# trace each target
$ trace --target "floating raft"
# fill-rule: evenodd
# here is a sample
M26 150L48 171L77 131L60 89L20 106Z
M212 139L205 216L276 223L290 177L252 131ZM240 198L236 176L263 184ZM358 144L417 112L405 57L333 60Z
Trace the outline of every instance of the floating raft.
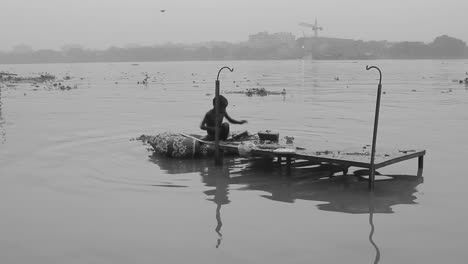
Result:
M365 149L352 149L344 151L314 151L299 147L295 147L291 145L283 145L275 144L257 144L249 148L248 154L251 156L276 158L278 163L281 164L284 158L286 162L286 167L289 175L291 172L291 168L294 167L328 164L334 165L342 170L345 175L347 174L349 167L355 167L367 169L371 170L371 157L370 152ZM400 162L416 158L418 158L418 177L422 173L424 158L426 151L424 150L408 149L410 150L395 150L375 153L374 169L378 169ZM220 142L219 146L221 150L231 153L239 153L241 156L242 146L252 142ZM214 142L206 141L184 134L180 135L188 137L207 145L214 145Z
M359 149L351 149L343 151L316 151L294 146L291 144L280 144L269 141L261 141L248 137L237 141L223 141L219 142L219 147L222 152L247 157L263 157L276 159L277 164L286 166L287 174L291 176L292 168L306 168L312 166L325 166L330 173L330 176L337 172L341 172L346 176L350 167L365 168L364 174L372 169L370 153L366 147ZM183 158L204 157L213 156L215 147L215 142L202 140L200 135L190 135L182 133L164 133L154 136L145 136L144 139L153 146L154 150L161 155L174 158ZM417 176L422 176L423 163L426 150L408 149L410 150L398 150L379 152L375 153L374 166L374 170L382 168L386 166L411 159L418 158L418 171Z
M363 152L362 150L350 151L313 151L300 148L293 149L281 148L262 148L259 145L259 148L253 148L250 153L252 156L269 157L277 158L278 163L282 163L282 159L286 158L286 166L289 174L292 167L297 167L318 164L329 164L336 165L342 168L343 173L347 174L349 167L356 167L360 168L371 169L371 156L369 152ZM424 150L395 150L389 152L379 153L377 152L375 156L374 167L376 169L382 168L386 166L407 160L418 158L418 175L422 173L424 156L427 152ZM220 142L220 149L232 152L239 150L239 145L230 143L226 143Z

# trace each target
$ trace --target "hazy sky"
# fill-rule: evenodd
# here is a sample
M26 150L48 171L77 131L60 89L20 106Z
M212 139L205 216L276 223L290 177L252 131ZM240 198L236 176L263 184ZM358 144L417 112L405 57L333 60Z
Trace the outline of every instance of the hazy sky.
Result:
M299 22L313 23L315 18L324 29L320 34L324 36L368 40L413 41L431 42L436 36L446 34L468 41L468 0L0 0L0 23L1 27L0 50L8 50L16 44L29 44L35 49L49 48L58 49L67 44L79 44L85 47L103 49L113 45L121 47L131 44L150 45L168 42L189 43L213 40L223 40L231 42L245 41L249 34L263 31L274 32L287 31L299 36L312 34L310 30L299 26ZM161 9L167 10L162 14Z

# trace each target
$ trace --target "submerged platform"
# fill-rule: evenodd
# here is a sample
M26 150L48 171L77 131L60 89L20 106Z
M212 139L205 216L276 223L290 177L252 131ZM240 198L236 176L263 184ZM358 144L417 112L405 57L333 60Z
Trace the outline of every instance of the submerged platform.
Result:
M244 137L238 137L219 142L219 152L231 155L237 155L248 158L264 158L271 159L277 166L285 167L288 176L293 176L294 172L298 171L297 175L313 170L319 170L331 178L336 172L346 176L350 167L361 168L352 172L358 176L369 176L369 188L373 188L376 174L380 174L377 170L393 164L417 158L418 162L417 176L422 176L424 162L425 150L413 149L401 149L387 150L379 149L375 152L373 167L371 159L371 151L369 145L357 149L335 150L323 150L309 149L295 145L286 137L286 143L284 144L274 141L260 139L251 135ZM222 158L216 156L216 143L212 141L204 141L200 135L178 133L164 133L154 136L142 136L138 138L149 143L158 154L174 158L215 157L215 164L222 165Z
M285 163L288 173L291 174L292 168L296 167L316 165L327 164L333 165L342 169L344 175L346 175L350 167L354 167L367 169L371 169L371 156L368 151L361 149L341 151L315 151L302 148L292 148L282 147L276 148L268 146L264 148L260 145L253 148L250 152L251 156L276 158L279 164ZM374 169L379 169L389 165L408 160L418 158L418 176L421 176L423 167L425 150L409 149L411 150L394 150L382 152L376 152L374 164ZM231 152L236 152L239 148L238 144L220 142L220 149Z

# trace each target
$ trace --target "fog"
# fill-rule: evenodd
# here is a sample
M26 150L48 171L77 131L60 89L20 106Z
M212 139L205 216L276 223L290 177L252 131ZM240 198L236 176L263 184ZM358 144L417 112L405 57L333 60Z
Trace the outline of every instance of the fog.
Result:
M68 44L78 44L88 48L101 49L111 46L150 45L169 42L178 43L193 43L213 40L235 42L247 40L249 34L262 31L275 32L287 31L297 36L311 35L310 29L299 26L299 22L313 23L316 17L320 26L325 29L318 33L323 36L367 40L412 41L430 42L437 36L445 34L467 41L468 37L466 13L468 9L468 1L458 0L397 0L389 1L367 0L292 0L285 1L245 0L228 1L224 0L95 0L1 0L1 10L0 23L2 27L0 50L9 51L14 45L27 44L36 49L58 49Z

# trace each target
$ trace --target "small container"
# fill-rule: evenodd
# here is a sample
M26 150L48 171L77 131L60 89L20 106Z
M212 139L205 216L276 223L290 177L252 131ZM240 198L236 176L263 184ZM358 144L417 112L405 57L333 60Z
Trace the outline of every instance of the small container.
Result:
M258 134L260 140L263 141L267 141L278 142L279 140L279 133L268 130L264 130L266 131L259 131Z

